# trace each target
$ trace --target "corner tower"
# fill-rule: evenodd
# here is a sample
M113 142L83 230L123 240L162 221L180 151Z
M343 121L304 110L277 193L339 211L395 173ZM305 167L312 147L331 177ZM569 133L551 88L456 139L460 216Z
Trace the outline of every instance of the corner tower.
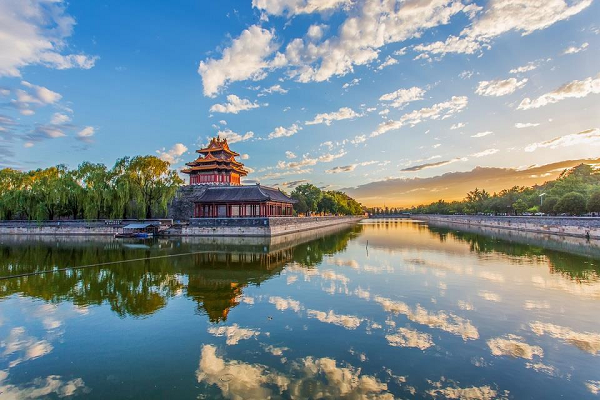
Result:
M197 159L187 164L188 168L183 169L181 172L190 175L189 185L218 185L237 186L241 185L241 177L246 176L249 172L243 168L245 166L234 158L240 155L232 150L228 147L227 139L212 138L208 146L196 151L199 155Z

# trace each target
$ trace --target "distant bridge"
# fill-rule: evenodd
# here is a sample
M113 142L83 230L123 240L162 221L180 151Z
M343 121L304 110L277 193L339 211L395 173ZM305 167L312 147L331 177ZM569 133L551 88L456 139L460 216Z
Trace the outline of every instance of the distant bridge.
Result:
M411 218L411 214L409 213L396 213L394 214L371 214L370 213L369 218L377 219L386 218L403 218L407 219Z

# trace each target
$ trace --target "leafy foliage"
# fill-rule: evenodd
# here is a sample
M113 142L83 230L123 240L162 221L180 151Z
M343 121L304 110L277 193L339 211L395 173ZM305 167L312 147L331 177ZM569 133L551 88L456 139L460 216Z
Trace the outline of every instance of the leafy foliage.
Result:
M68 170L64 165L24 172L8 168L0 170L0 219L20 219L35 220L65 218L83 218L87 219L141 217L150 218L154 215L164 215L169 201L173 198L177 189L183 182L174 171L170 170L170 164L153 156L139 156L132 159L127 158L119 159L111 170L104 165L84 162L76 170Z
M600 172L588 164L581 164L573 168L564 170L557 179L532 187L525 187L515 186L491 195L487 192L477 188L467 194L463 201L448 202L441 200L430 204L413 207L409 209L374 209L374 213L394 213L405 212L431 214L507 214L512 215L517 214L541 212L548 214L558 214L579 215L587 212L600 212Z
M294 206L295 211L299 213L318 212L331 214L354 215L359 215L363 213L362 206L355 200L342 192L336 191L323 191L311 184L304 184L295 188L291 195L291 197L298 201Z

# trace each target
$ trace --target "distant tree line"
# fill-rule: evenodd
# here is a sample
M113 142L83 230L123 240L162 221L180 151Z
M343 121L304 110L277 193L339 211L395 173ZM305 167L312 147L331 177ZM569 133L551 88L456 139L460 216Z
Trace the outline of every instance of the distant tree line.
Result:
M427 214L475 214L516 215L542 213L552 215L579 215L589 212L600 213L600 171L595 170L591 165L581 164L573 168L563 171L557 179L543 184L530 187L524 187L516 186L491 194L485 190L475 189L469 192L464 200L448 202L442 199L430 204L401 209L395 209L396 212L405 212ZM387 213L381 209L374 209L374 213Z
M344 193L337 191L324 191L313 185L308 183L296 187L290 196L298 202L294 206L294 210L298 213L306 214L309 213L320 213L346 215L359 215L364 213L363 208L360 203Z
M102 164L84 162L76 169L70 170L64 165L24 172L8 168L0 170L0 219L48 220L70 218L76 219L127 218L149 218L165 215L168 204L183 181L170 167L169 163L153 156L139 156L131 158L127 157L118 160L111 170Z

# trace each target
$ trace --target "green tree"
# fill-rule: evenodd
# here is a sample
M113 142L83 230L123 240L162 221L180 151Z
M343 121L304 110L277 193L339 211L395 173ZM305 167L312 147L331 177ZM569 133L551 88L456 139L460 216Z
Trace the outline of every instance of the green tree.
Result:
M564 213L572 215L577 215L581 214L585 212L586 206L586 201L584 196L580 193L574 192L569 193L561 197L555 207L555 211L559 213Z
M322 195L321 190L312 184L306 183L295 188L293 192L291 193L291 197L297 200L303 200L307 208L307 211L316 212L318 209L318 204L321 199Z
M324 193L321 199L318 204L318 208L319 212L336 214L338 210L338 204L335 197L328 193Z
M592 193L590 197L587 202L587 210L590 212L600 212L600 190Z
M143 215L147 218L152 218L154 208L166 212L168 202L175 194L178 188L184 181L177 175L176 171L170 170L170 164L154 156L137 156L130 160L127 166L126 171L134 197L142 209Z
M552 214L555 212L554 210L559 200L559 198L554 196L546 196L542 201L542 203L540 207L540 211L545 213L548 214Z
M529 208L523 199L519 199L514 203L513 203L512 207L515 211L517 214L521 214L527 210Z

